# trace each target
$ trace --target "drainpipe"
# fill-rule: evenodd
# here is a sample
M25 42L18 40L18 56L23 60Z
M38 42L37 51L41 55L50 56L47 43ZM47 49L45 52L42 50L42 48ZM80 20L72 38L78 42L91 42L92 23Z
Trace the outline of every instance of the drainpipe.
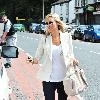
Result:
M43 1L43 21L44 19L44 0Z
M87 20L86 17L87 17L86 13L86 9L85 0L83 0L83 8L84 20L84 24L86 25L87 24Z

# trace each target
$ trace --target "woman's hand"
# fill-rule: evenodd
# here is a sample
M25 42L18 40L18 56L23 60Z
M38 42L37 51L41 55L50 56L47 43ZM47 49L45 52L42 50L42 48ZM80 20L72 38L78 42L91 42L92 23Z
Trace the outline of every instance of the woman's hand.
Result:
M71 65L73 66L74 65L78 65L79 63L79 61L74 58L71 58Z
M75 59L73 59L73 65L78 65L79 63L79 61Z
M33 63L31 64L33 65L34 64L38 64L39 63L37 59L29 57L28 56L27 62Z

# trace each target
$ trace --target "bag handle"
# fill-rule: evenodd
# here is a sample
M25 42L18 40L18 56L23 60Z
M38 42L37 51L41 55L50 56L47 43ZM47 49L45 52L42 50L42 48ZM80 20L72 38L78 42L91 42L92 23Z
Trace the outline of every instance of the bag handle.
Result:
M82 74L82 70L81 68L80 76L83 81L86 85L88 88L88 84L85 80Z
M79 72L77 73L81 75L78 76L80 76L82 80L86 85L87 87L88 85L88 84L84 78L82 74L83 72L84 74L84 70L82 68L81 69L79 65L75 65L74 68L76 73Z

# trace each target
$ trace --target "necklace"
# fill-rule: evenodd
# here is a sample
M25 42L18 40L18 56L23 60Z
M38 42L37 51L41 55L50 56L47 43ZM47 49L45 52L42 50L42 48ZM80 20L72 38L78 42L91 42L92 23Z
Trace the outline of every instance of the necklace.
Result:
M61 41L60 43L60 37L56 37L52 38L52 43L55 45L60 45Z

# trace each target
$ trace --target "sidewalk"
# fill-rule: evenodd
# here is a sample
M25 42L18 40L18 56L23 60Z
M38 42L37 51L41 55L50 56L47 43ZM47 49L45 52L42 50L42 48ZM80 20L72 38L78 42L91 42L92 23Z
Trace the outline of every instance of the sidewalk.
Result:
M41 81L36 78L38 69L39 69L39 66L35 65L35 66L30 63L26 62L27 56L25 53L26 52L20 51L19 56L19 58L17 58L13 59L12 63L12 67L7 69L9 80L10 78L10 85L12 88L11 100L45 100L43 94L42 85ZM57 96L56 95L56 100L57 100Z

